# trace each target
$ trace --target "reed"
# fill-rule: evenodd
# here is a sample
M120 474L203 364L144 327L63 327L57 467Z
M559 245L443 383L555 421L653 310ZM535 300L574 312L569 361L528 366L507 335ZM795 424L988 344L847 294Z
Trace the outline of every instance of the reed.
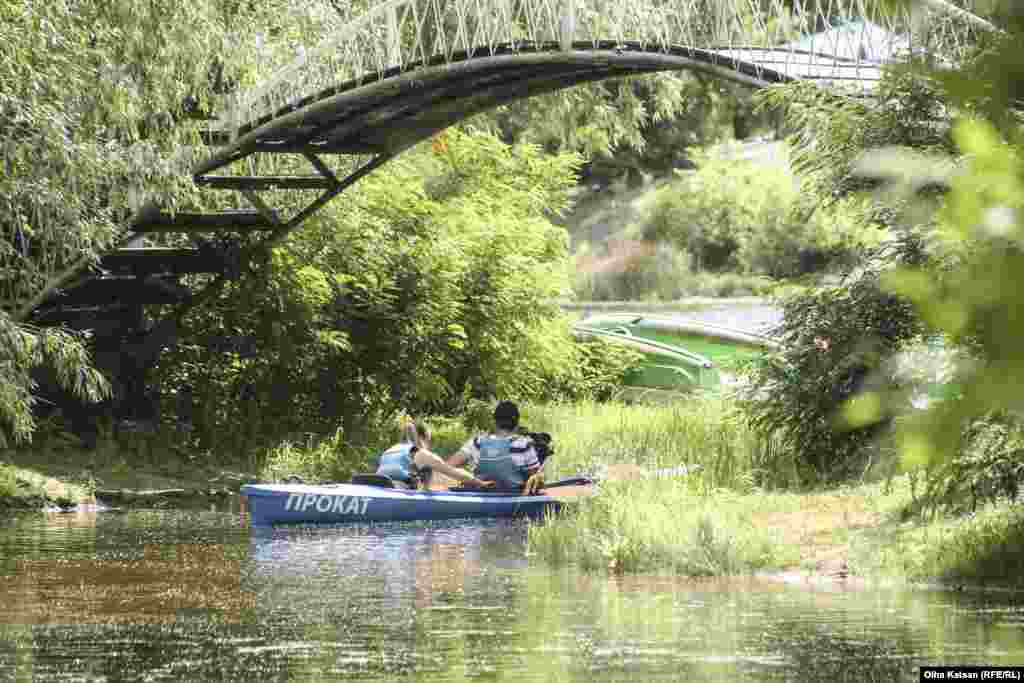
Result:
M551 432L557 453L548 466L548 479L585 472L599 474L604 465L627 463L650 469L672 468L681 465L700 465L702 472L701 483L709 490L724 488L747 491L753 488L777 488L791 484L789 470L778 461L778 445L755 434L727 398L697 395L662 404L640 404L581 402L569 404L529 404L523 407L523 423L533 431Z
M745 497L723 492L707 492L699 475L686 479L647 479L604 484L600 495L580 502L573 510L529 529L529 551L546 562L556 565L573 564L584 569L614 572L667 572L675 575L698 576L741 575L795 564L799 559L799 549L783 542L777 530L756 524Z
M530 552L551 564L574 564L589 570L620 572L660 571L693 576L735 575L796 563L799 550L781 542L775 530L755 524L749 494L790 484L778 466L775 445L755 434L725 397L697 396L665 404L581 403L524 406L524 421L532 430L552 432L557 449L548 478L586 471L599 476L603 466L622 463L635 464L648 471L699 464L698 472L685 477L646 478L625 482L604 482L599 495L582 501L551 523L532 526L529 532Z

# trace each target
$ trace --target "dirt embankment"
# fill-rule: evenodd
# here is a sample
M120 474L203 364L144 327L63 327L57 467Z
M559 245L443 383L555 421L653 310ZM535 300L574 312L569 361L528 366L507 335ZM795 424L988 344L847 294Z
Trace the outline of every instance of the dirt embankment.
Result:
M754 516L754 523L777 530L783 543L799 548L800 560L792 566L784 568L783 574L807 576L819 579L846 580L851 576L850 558L851 537L861 532L878 528L882 523L882 516L876 511L866 509L858 499L823 495L809 495L804 506L797 510L759 513Z
M190 507L230 499L236 496L242 484L256 479L253 475L226 470L199 462L182 462L169 457L158 463L151 462L137 463L120 456L72 449L57 451L41 449L0 453L0 485L0 509L38 509L100 503L121 507Z

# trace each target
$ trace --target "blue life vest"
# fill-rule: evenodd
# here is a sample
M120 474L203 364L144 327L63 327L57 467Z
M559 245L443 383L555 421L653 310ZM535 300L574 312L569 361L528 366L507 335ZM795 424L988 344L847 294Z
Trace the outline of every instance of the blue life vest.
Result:
M380 456L378 468L376 474L409 484L414 484L417 471L413 458L414 445L409 443L400 443L389 448Z
M474 443L479 450L479 461L474 475L480 480L496 482L499 488L522 488L529 476L529 470L537 465L536 459L527 457L531 447L530 442L517 435L506 437L489 435L475 439Z

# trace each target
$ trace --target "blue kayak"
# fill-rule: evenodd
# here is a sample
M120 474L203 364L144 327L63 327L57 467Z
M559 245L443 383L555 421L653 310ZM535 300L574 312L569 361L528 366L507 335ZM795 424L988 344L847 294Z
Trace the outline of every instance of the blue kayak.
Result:
M545 494L526 496L515 493L470 490L450 491L415 491L356 484L311 485L307 484L253 484L243 486L240 493L246 497L251 523L255 525L269 525L277 523L327 523L456 519L461 518L540 517L548 510L557 510L565 504L564 499Z

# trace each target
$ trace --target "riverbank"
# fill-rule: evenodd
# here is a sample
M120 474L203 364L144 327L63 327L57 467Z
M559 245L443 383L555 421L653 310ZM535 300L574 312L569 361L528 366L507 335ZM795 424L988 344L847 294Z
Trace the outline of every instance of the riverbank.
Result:
M573 564L597 572L666 574L700 577L759 574L794 581L831 581L849 585L902 583L1024 588L1024 511L1010 503L992 504L970 515L925 518L908 512L913 506L908 477L834 490L798 493L703 491L699 476L688 482L649 481L607 485L601 495L587 501L555 523L530 528L530 552L553 565Z
M191 507L236 496L241 483L259 478L239 465L227 466L203 461L201 457L190 457L169 445L170 435L153 434L125 436L121 440L103 439L95 450L86 449L71 435L45 434L32 445L0 451L0 510L36 510L102 502L110 505L144 507Z
M608 465L629 464L650 471L686 464L701 467L688 476L603 483L601 495L583 501L554 523L532 526L529 532L530 554L553 566L571 564L599 573L634 573L709 576L762 574L848 582L899 581L965 585L994 584L1024 587L1024 511L1009 503L992 504L966 516L921 515L908 476L826 490L794 492L793 463L786 464L781 449L756 437L723 398L688 399L655 406L600 403L523 406L523 425L553 434L556 454L550 462L550 478L582 473L599 476ZM311 480L338 479L347 471L365 471L366 462L340 462L338 446L331 438L307 446L285 445L269 452L250 469L222 466L166 448L168 438L152 436L166 447L142 457L138 450L103 448L91 453L72 446L0 454L0 508L35 508L96 500L140 507L181 507L236 495L242 482L297 474ZM466 420L435 420L435 451L452 453L472 431ZM131 492L164 491L164 496L131 498ZM129 491L128 497L110 501L110 491Z

